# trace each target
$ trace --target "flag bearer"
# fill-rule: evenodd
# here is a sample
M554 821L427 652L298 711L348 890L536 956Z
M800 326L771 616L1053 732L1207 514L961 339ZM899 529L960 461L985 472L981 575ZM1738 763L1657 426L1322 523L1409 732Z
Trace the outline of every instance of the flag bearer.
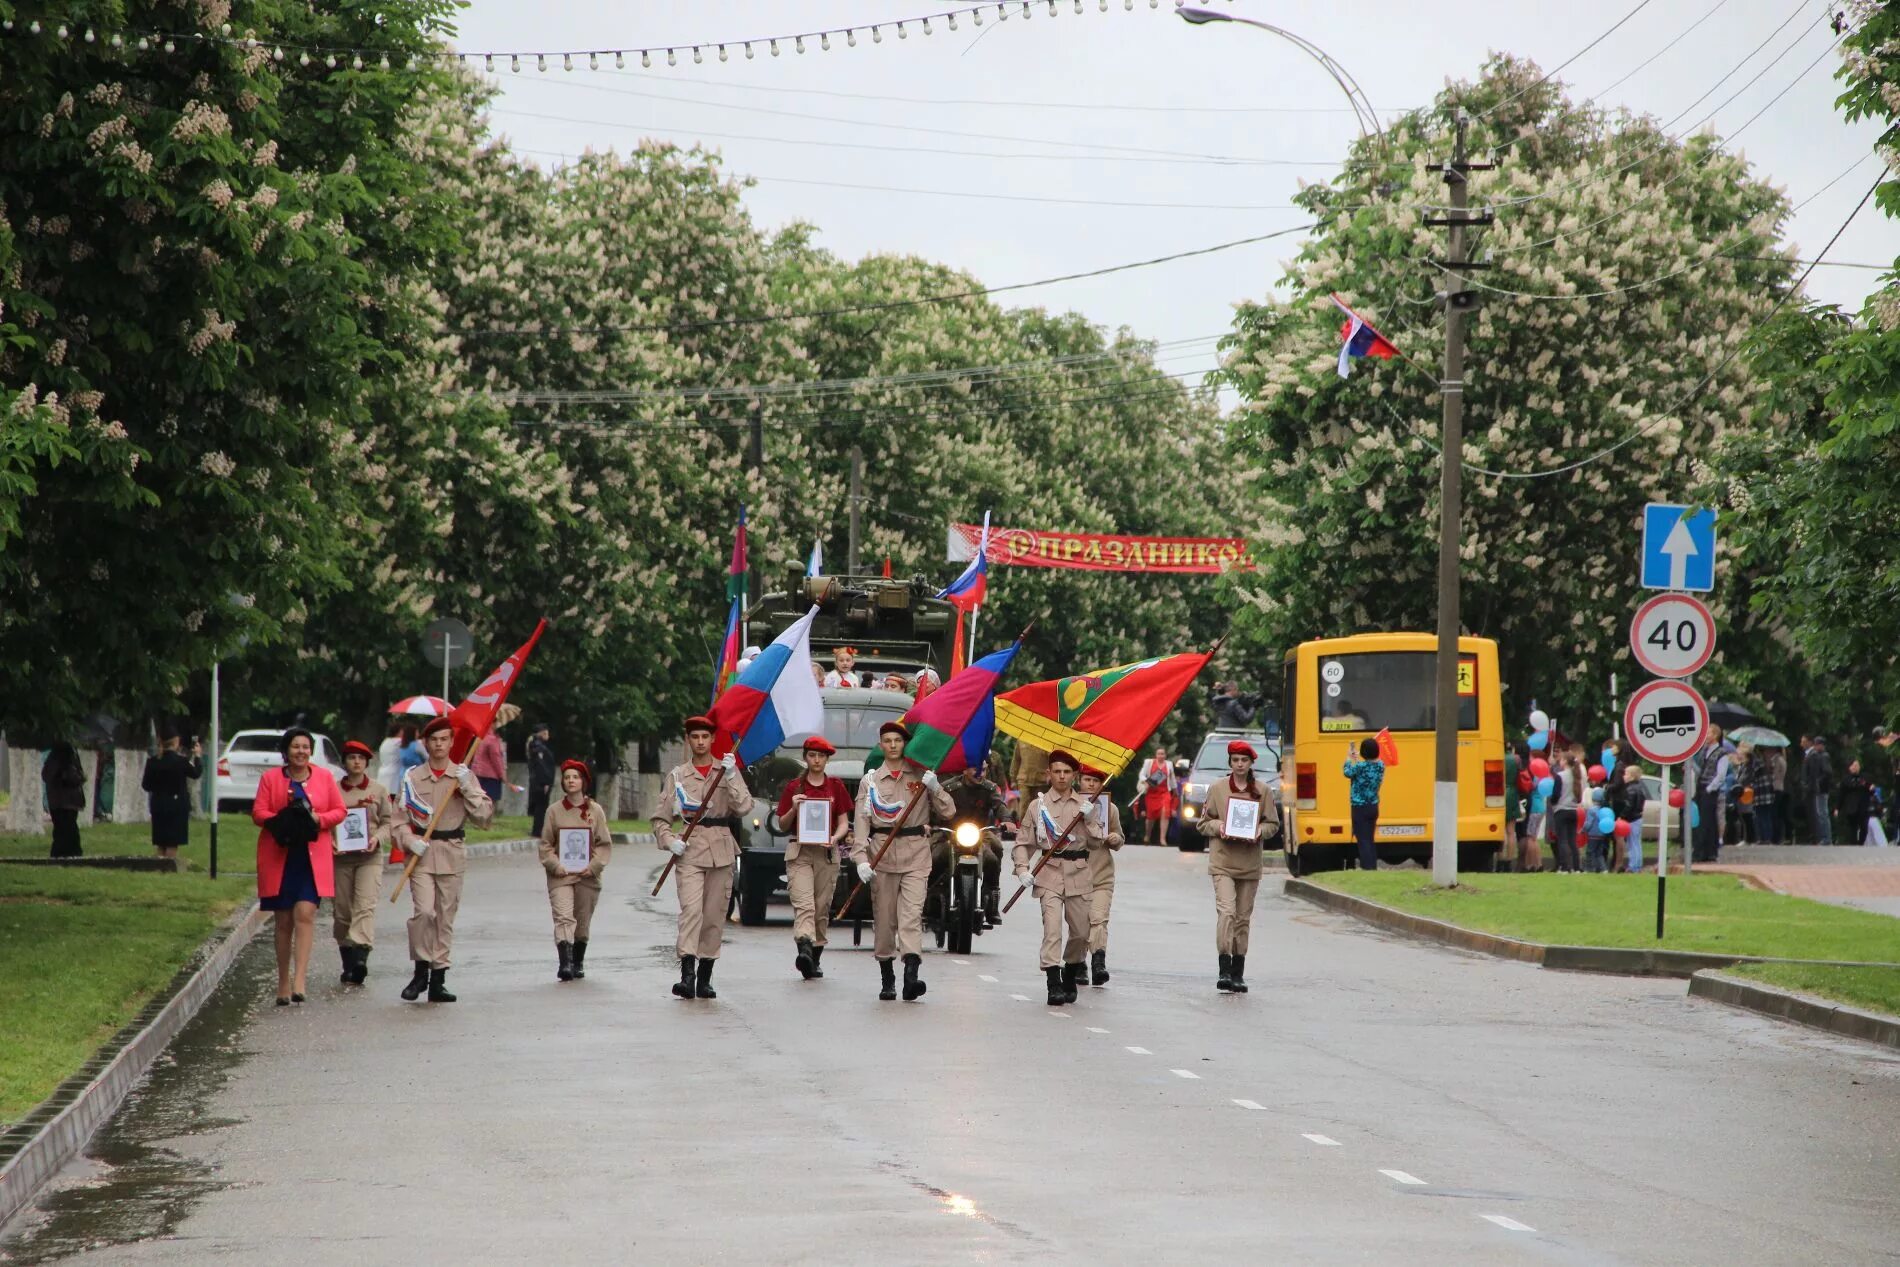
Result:
M1092 805L1082 830L1088 846L1092 878L1089 921L1090 985L1104 986L1110 978L1106 963L1107 932L1115 882L1114 854L1125 842L1118 807L1103 793L1107 777L1105 771L1084 764L1079 773L1079 785L1082 796Z
M1217 914L1218 990L1247 993L1244 971L1252 913L1262 873L1262 840L1280 834L1277 812L1266 788L1255 780L1252 768L1257 753L1246 741L1236 740L1228 744L1229 777L1211 785L1205 798L1199 830L1209 838L1209 869L1215 891ZM1226 834L1230 801L1245 798L1260 802L1252 834L1236 837Z
M374 937L374 923L384 865L384 848L394 831L389 789L368 775L369 764L377 753L360 741L350 740L342 746L346 774L338 785L346 812L363 808L368 835L368 849L336 852L334 859L333 933L343 965L340 982L362 984L367 978L367 963Z
M1094 848L1107 849L1106 832L1097 843L1089 837L1085 818L1091 804L1074 786L1080 762L1060 748L1048 754L1048 786L1024 811L1023 825L1013 851L1016 876L1026 882L1030 877L1029 857L1035 850L1053 854L1034 879L1042 910L1043 930L1040 962L1047 979L1049 1006L1074 1002L1085 971L1084 961L1089 942L1090 906L1095 874L1090 858Z
M606 812L591 796L594 781L587 763L571 758L558 767L562 798L546 810L537 854L547 874L547 885L557 951L557 979L563 981L584 979L584 961L594 912L601 892L600 876L611 860L612 837ZM561 855L561 832L576 830L589 832L588 862L583 870L569 870Z
M794 914L795 966L805 979L823 978L821 959L825 946L839 870L839 856L852 825L853 803L842 779L825 774L827 763L837 749L822 736L814 735L804 741L802 752L806 768L803 774L784 788L776 806L778 830L789 834L786 850L786 875ZM802 802L821 801L829 804L829 833L826 845L802 844L798 838Z
M398 826L398 844L419 859L411 877L412 915L408 923L409 950L416 967L413 979L400 991L404 1000L415 1001L427 987L429 1002L456 1002L456 996L445 988L453 940L453 929L466 868L465 832L468 821L481 828L492 821L495 806L467 765L453 762L450 756L456 733L448 717L435 717L422 728L427 760L409 769L401 781L402 818ZM433 834L423 840L431 818L441 808Z
M715 761L711 754L715 724L706 716L692 716L683 723L689 759L667 772L653 824L658 846L675 854L676 890L680 904L677 943L681 974L671 991L680 998L717 998L710 979L721 947L725 917L731 894L742 817L754 802L731 752ZM679 833L703 805L705 812L689 841ZM718 787L708 796L716 765L723 770Z
M927 795L912 807L910 799L920 784L912 779L917 765L903 757L910 733L902 723L890 720L880 728L879 742L885 759L880 768L863 776L856 808L853 852L859 880L872 888L876 956L881 970L881 1000L896 999L894 957L901 953L904 964L904 999L911 1002L925 994L926 984L921 980L922 912L932 860L928 831L931 821L946 822L954 817L954 805L932 770L923 770L920 782ZM872 859L894 827L897 834L874 869Z

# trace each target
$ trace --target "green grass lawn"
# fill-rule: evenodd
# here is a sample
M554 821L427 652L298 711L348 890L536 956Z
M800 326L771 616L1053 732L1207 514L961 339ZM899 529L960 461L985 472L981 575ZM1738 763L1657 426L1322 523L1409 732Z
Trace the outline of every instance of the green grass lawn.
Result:
M0 1123L14 1120L45 1097L166 984L205 937L254 891L251 877L234 875L212 881L204 874L129 873L109 870L0 866L0 1065Z
M150 842L150 824L121 824L99 823L81 828L82 849L87 856L156 856ZM247 815L221 815L219 838L220 871L254 871L257 830ZM209 870L209 820L193 819L189 844L179 850L181 866L189 870ZM0 834L0 857L47 857L52 843L50 833L39 835ZM490 828L469 830L469 841L492 841L528 838L530 823L528 816L498 816ZM611 825L615 832L644 832L652 830L646 819L615 820Z
M1787 964L1752 964L1736 966L1725 971L1773 986L1818 996L1867 1010L1900 1016L1900 968L1852 968Z
M1315 878L1324 886L1465 927L1548 944L1669 949L1777 957L1900 963L1900 919L1752 889L1736 877L1724 875L1671 876L1667 888L1666 939L1654 938L1656 887L1654 876L1466 874L1455 889L1435 889L1417 872L1332 872Z

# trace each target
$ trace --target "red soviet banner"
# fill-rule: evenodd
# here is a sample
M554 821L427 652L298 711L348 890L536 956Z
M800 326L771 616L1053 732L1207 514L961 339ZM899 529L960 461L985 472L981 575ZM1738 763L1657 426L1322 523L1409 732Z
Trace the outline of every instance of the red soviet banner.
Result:
M1233 569L1254 569L1245 538L1158 537L1056 532L991 526L988 553L992 564L1138 573L1193 573L1214 574ZM948 534L948 562L967 562L974 557L982 529L977 525L951 524Z

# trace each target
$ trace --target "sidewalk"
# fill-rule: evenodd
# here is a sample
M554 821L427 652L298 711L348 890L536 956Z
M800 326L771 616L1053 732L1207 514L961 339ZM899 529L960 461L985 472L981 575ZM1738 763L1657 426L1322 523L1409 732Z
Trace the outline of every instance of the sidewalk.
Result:
M1739 846L1725 849L1721 863L1697 864L1696 871L1742 875L1769 891L1900 917L1900 849L1881 849L1847 846Z

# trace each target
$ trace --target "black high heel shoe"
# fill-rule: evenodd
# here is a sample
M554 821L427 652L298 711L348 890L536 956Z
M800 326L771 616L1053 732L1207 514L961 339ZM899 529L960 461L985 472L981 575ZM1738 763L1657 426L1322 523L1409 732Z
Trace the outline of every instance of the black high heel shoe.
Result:
M279 1007L287 1007L291 1004L289 998L280 996L275 999L275 1005Z
M305 995L301 993L293 993L291 996L291 1002L297 1004L301 1004L305 1002Z

